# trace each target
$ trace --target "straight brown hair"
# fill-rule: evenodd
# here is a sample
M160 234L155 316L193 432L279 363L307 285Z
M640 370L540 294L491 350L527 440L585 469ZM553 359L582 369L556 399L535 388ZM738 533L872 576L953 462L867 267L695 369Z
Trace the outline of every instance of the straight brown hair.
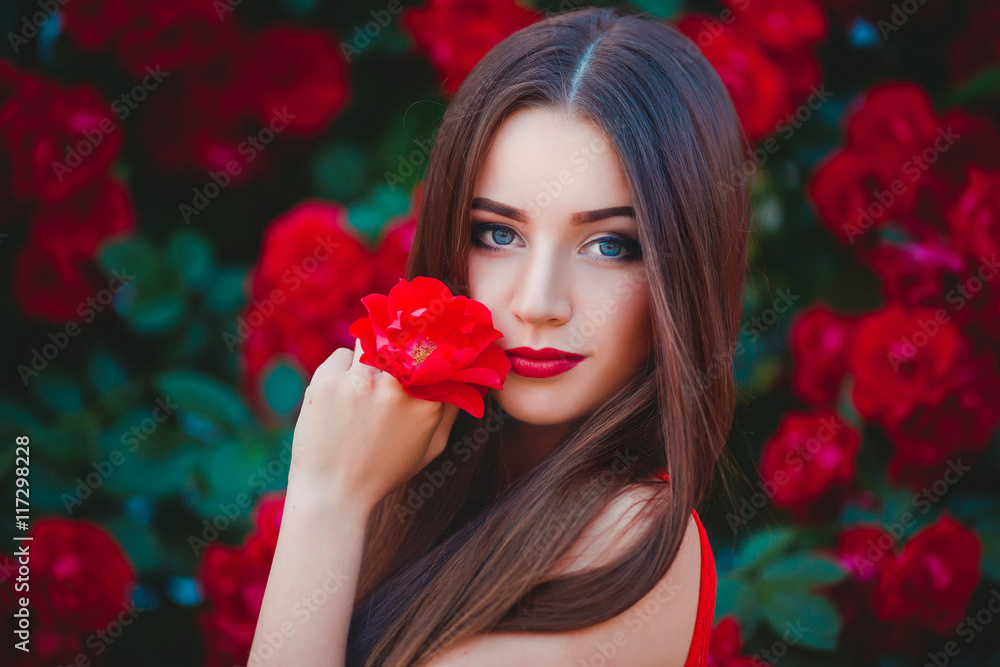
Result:
M527 107L554 108L595 124L605 132L625 170L649 281L653 326L652 354L643 369L596 411L579 419L552 453L521 478L505 485L500 462L504 421L509 418L489 396L481 420L460 411L445 451L405 485L384 498L370 518L349 640L348 665L401 666L424 660L471 634L494 632L564 632L587 627L620 614L640 600L663 577L678 552L691 513L705 493L725 445L735 412L734 348L741 318L750 221L749 190L744 169L751 148L724 84L693 42L665 21L621 9L591 7L548 17L515 33L496 45L465 79L446 110L429 158L406 276L434 276L465 296L471 240L470 207L475 179L499 126L510 112ZM622 557L603 566L557 578L546 576L585 528L617 495L639 485L649 493L641 514L650 521L642 536ZM670 483L645 481L664 469L670 473Z

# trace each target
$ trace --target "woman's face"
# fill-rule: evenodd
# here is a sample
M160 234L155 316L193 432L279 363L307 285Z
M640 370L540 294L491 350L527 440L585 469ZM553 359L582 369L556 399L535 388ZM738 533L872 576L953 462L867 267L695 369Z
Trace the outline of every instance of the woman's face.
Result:
M582 356L582 360L561 372L553 362L531 362L507 353L513 365L502 390L490 390L502 408L518 421L539 425L563 424L591 412L641 368L650 350L651 326L648 285L624 172L605 133L592 124L545 109L522 109L507 117L496 135L474 187L468 295L491 309L495 327L505 335L497 342L505 351L514 348L551 348Z

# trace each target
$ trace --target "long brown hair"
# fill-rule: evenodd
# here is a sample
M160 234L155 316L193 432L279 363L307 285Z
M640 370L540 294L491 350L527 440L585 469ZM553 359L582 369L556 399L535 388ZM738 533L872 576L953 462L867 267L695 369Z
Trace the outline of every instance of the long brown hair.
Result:
M546 18L515 33L494 47L465 79L445 112L428 162L406 276L432 275L465 295L471 238L469 210L475 179L495 133L507 114L524 107L554 107L595 123L608 136L626 173L649 283L653 328L652 353L645 367L595 411L579 419L550 455L519 479L505 485L500 461L505 413L489 396L481 420L460 411L445 451L405 485L382 500L370 519L349 641L349 665L411 665L470 635L485 632L564 632L596 624L626 611L653 588L675 559L691 513L704 494L726 442L736 407L734 348L742 312L750 211L745 165L750 147L725 86L695 45L669 23L618 8L587 8ZM588 524L615 496L639 484L651 491L642 516L653 517L648 530L623 557L601 567L556 578L547 575ZM670 473L670 483L645 481L664 469Z

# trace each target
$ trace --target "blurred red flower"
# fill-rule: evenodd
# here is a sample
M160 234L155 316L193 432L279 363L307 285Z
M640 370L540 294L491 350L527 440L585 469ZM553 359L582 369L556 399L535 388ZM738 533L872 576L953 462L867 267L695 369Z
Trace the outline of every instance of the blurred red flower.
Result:
M424 6L406 9L400 19L412 36L417 47L426 52L441 77L444 90L449 95L453 94L482 57L503 39L520 29L538 21L544 17L543 13L520 4L517 0L428 0Z
M775 432L765 442L760 459L760 476L775 489L770 499L775 505L786 508L798 521L813 521L833 518L839 510L844 493L854 479L856 458L861 444L861 435L830 409L811 413L787 412L781 419Z
M248 326L243 355L248 393L256 404L259 396L257 384L273 357L285 355L296 361L309 376L336 347L354 347L354 339L348 332L349 322L365 314L360 298L371 290L373 266L369 252L348 225L344 208L337 204L308 199L274 221L265 232L259 261L253 276L252 299L243 318Z
M236 663L245 664L251 647L276 546L285 496L283 491L272 491L257 497L252 513L254 528L239 547L233 547L218 543L209 545L197 567L196 577L202 583L208 607L198 619L206 649L205 667L229 667Z
M879 619L912 619L921 626L944 636L951 634L962 619L973 592L981 579L980 566L982 544L979 535L954 520L946 511L935 523L920 530L911 537L882 574L873 594L875 613Z
M321 131L346 104L349 97L347 62L341 54L332 33L322 29L287 26L274 26L248 36L243 47L243 57L238 60L237 66L244 76L242 87L248 94L249 106L263 124L286 107L290 118L288 129L291 134L311 135Z
M117 541L101 526L86 520L72 520L54 516L45 516L34 521L29 532L32 540L23 544L30 545L32 634L30 654L24 654L13 649L10 641L5 651L11 665L62 664L76 663L79 655L94 655L98 630L111 634L114 625L134 617L141 609L132 604L132 590L136 577L135 569ZM23 593L14 592L15 577L7 576L2 585L9 595L4 602L6 611ZM8 562L15 563L15 557L7 557Z
M861 318L856 328L854 342L849 358L849 366L854 378L853 399L862 416L889 425L898 424L919 404L938 404L950 390L953 369L964 342L956 324L950 320L940 323L935 317L936 310L925 308L910 308L894 303Z
M816 304L796 314L791 322L788 335L793 365L790 382L793 389L804 401L818 405L834 406L838 400L841 382L847 370L847 354L851 344L856 317L836 313L826 304Z
M754 657L740 654L742 643L740 629L738 622L733 616L725 615L717 622L711 631L709 653L707 660L707 667L754 667L759 660Z

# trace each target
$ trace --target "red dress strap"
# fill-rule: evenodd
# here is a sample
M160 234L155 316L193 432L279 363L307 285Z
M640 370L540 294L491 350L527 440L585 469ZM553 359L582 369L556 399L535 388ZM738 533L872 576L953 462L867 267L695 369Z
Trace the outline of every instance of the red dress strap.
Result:
M699 532L701 552L701 568L698 609L694 632L685 667L704 667L707 663L714 612L716 593L716 572L714 558L706 532L696 511L692 510Z

